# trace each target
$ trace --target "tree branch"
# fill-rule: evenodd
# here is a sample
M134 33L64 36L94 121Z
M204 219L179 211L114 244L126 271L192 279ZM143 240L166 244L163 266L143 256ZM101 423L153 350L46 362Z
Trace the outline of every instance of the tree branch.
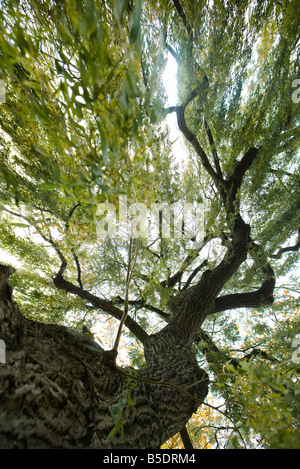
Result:
M225 363L230 362L233 366L238 367L239 363L237 359L230 357L225 353L219 349L212 339L210 335L202 329L200 328L195 339L198 344L198 346L203 354L204 354L207 361L212 367L216 372L222 369Z
M187 289L194 278L201 269L207 265L207 260L205 259L191 274L187 280L184 286L181 291L183 291Z
M132 237L130 237L129 252L128 259L129 257L128 263L126 279L125 287L126 289L125 296L124 311L121 318L117 334L114 345L112 350L117 354L119 343L121 338L122 330L128 316L128 312L129 310L128 306L129 294L129 288L131 279L135 266L137 260L137 256L139 247L137 244L135 252L132 256Z
M295 252L299 250L300 246L300 226L298 229L298 236L297 243L294 245L279 249L279 251L275 254L271 256L271 257L275 259L279 259L284 253L289 252Z
M271 286L267 280L258 290L253 292L243 293L230 294L226 295L216 298L214 307L210 314L214 314L220 312L232 309L249 308L256 308L262 306L268 305L273 303L274 299L272 294L273 290Z
M71 283L66 280L58 273L53 279L54 284L58 289L66 291L68 293L76 295L87 301L96 307L109 314L119 320L121 320L124 312L112 304L112 303L102 299L91 293ZM128 315L125 321L126 326L143 344L148 337L148 334Z
M165 39L165 46L168 51L173 57L176 61L178 64L180 61L178 54L175 51L166 41Z
M215 302L215 306L211 314L212 314L230 309L249 308L250 307L254 308L273 303L274 299L273 295L275 286L275 274L270 264L263 258L263 254L259 246L251 241L250 253L254 251L259 256L259 260L263 263L262 269L266 277L260 288L254 292L231 294L216 298Z
M61 261L61 266L58 274L62 275L65 270L67 266L67 262L64 256L58 247L56 242L52 239L50 234L50 238L45 236L32 220L29 219L29 218L18 213L2 207L2 209L8 213L24 220L29 223L29 225L33 226L37 232L42 238L45 241L51 245L55 250Z
M219 157L211 130L205 118L204 121L204 127L205 127L209 142L212 152L214 162L217 173L220 179L223 179L223 174L220 165Z
M259 149L252 147L245 153L241 160L237 162L233 171L227 182L228 195L229 195L227 200L228 204L228 208L231 213L233 210L233 205L236 199L236 195L241 186L244 176L246 172L251 166L254 161L257 157L259 153Z
M77 207L81 206L80 202L73 207L72 208L69 213L67 217L67 220L65 226L66 231L68 231L69 226L69 222L74 212Z
M191 440L187 429L185 425L180 431L180 435L185 449L194 449L193 444Z
M155 313L156 313L162 317L166 320L170 318L170 314L166 313L162 310L156 307L149 304L143 299L138 299L140 300L128 300L128 304L133 306L137 306L140 308L144 308ZM125 299L124 299L118 295L116 298L119 303L123 304L125 303Z
M59 271L53 279L53 281L56 287L69 293L74 294L86 300L98 308L108 313L120 321L123 315L123 311L116 307L111 303L99 298L80 287L78 287L70 282L67 281L62 277L67 267L67 260L59 248L56 242L51 238L46 237L30 219L24 216L4 208L6 212L23 219L33 226L42 238L54 248L61 261L61 265ZM129 315L125 320L125 324L134 335L143 343L147 339L148 335ZM71 210L73 212L76 207Z
M167 279L162 281L160 283L163 288L167 288L174 287L181 279L188 266L195 260L203 246L199 249L194 250L190 253L189 253L182 263L180 267L176 273Z
M81 288L83 288L83 286L81 278L81 268L80 263L78 257L75 252L74 248L71 248L71 251L75 261L77 269L78 274L77 279L78 283Z
M248 245L250 241L250 228L242 219L239 214L235 220L232 236L232 241L230 247L220 263L212 270L206 270L197 284L185 290L178 295L182 295L181 302L177 307L172 318L166 328L171 327L175 327L178 332L186 343L188 344L193 342L201 325L205 319L214 309L216 299L224 286L245 260L247 256ZM176 303L176 296L174 300Z
M188 22L184 11L179 1L180 0L173 0L174 5L178 14L181 18L187 31L190 36L192 35L192 30Z
M217 373L224 366L222 365L228 362L236 368L240 365L240 360L250 360L251 358L260 357L272 362L278 361L277 359L271 356L266 352L258 348L254 347L248 347L253 349L241 358L235 358L230 356L218 348L208 333L201 329L200 329L197 336L196 340L200 349L205 356L208 362ZM243 354L246 350L241 350Z
M191 143L195 150L208 174L209 174L218 187L220 180L218 175L213 169L205 152L201 146L197 138L191 131L188 127L186 123L184 114L186 105L176 107L177 119L178 126L180 130L183 134L187 141Z
M167 42L167 29L165 23L163 25L164 30L163 34L164 42L166 48L170 54L171 54L178 64L180 63L180 60L178 55L172 47Z

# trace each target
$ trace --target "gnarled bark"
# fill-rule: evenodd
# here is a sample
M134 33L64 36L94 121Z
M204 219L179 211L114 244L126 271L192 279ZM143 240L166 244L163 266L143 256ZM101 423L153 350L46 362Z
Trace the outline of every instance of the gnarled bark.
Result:
M167 330L148 338L145 343L145 355L147 366L138 372L137 379L131 379L115 365L113 358L88 336L59 325L38 323L24 318L12 298L6 277L12 272L7 266L0 266L0 336L6 343L6 363L0 364L0 448L159 448L163 442L181 429L206 396L208 388L208 380L205 372L199 369L196 361L175 331ZM124 429L123 439L120 432L110 441L106 439L116 423L112 416L116 405L123 406L120 418ZM121 402L129 394L135 405L129 406ZM179 388L188 390L185 395Z

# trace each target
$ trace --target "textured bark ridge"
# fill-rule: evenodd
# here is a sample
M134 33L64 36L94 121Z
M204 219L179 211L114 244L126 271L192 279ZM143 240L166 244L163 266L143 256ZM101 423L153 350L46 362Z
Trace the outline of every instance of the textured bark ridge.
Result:
M159 448L163 442L181 429L206 396L208 388L206 373L199 369L195 359L180 341L175 331L169 329L149 338L145 344L146 367L138 372L139 381L127 377L115 365L111 356L86 335L58 325L42 324L25 319L14 301L7 279L13 270L6 266L0 266L0 337L6 343L6 363L0 364L0 448L137 448L144 449ZM124 392L130 392L131 399L135 402L134 406L123 405L121 419L124 430L123 439L120 432L109 442L107 437L114 426L113 411L124 400ZM179 391L176 387L186 389L193 399ZM162 384L149 384L147 380Z

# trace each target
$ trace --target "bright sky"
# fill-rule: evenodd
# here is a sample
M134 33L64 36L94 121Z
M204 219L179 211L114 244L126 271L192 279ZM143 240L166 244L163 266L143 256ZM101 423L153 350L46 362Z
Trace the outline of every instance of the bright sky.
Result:
M167 62L165 71L163 75L163 82L168 96L168 100L167 105L169 106L176 105L177 103L177 66L176 62L174 58L170 53Z
M177 99L178 96L177 91L177 65L176 61L170 53L169 56L164 74L163 75L163 83L168 96L167 106L174 106L178 104ZM185 159L186 152L186 148L184 144L182 135L180 133L178 128L177 123L176 113L172 113L167 116L166 121L170 131L170 136L171 142L174 142L172 146L175 158L178 163L183 163Z
M177 65L175 60L170 53L169 57L163 77L164 83L165 88L168 95L168 99L167 106L172 106L177 104ZM186 151L184 146L182 137L180 133L177 124L176 115L177 114L173 113L168 115L166 120L170 130L170 138L173 143L173 151L177 161L180 163L184 163L184 156ZM20 263L15 257L9 254L2 249L0 243L0 263L13 265L15 267L19 267Z

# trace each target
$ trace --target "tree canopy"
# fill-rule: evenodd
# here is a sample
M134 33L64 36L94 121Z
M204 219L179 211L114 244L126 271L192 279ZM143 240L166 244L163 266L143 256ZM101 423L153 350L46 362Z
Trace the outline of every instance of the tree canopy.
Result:
M145 338L165 330L179 330L180 339L192 352L211 380L205 403L193 415L179 436L165 442L163 447L228 448L300 448L299 358L297 337L300 333L298 272L300 239L299 114L299 31L300 3L296 0L229 1L75 0L2 0L0 16L0 78L5 84L5 99L0 105L0 247L15 257L18 267L11 280L21 311L28 320L65 325L78 330L95 328L102 347L118 351L119 364L139 369L152 360L142 352ZM196 242L183 225L181 238L161 236L163 217L162 209L157 237L133 238L128 230L118 237L98 237L99 204L110 203L118 209L121 194L129 204L178 204L179 210L187 203L200 205L203 229ZM177 62L177 102L170 103L163 75L170 55ZM167 121L175 115L178 132L186 147L184 154L177 154ZM120 415L109 439L122 432ZM125 404L135 406L127 394Z

